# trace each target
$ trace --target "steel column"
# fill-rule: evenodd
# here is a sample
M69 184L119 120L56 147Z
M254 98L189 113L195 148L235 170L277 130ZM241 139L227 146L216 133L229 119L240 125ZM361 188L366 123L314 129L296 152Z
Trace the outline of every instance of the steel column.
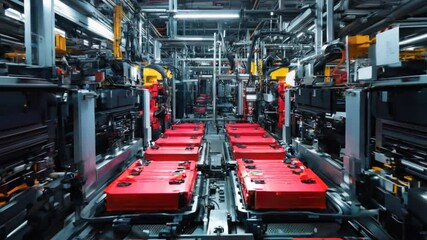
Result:
M176 74L173 75L172 84L172 120L174 123L176 120L176 84ZM177 52L175 51L172 56L173 60L173 66L176 67L178 66L178 59Z
M334 7L333 0L326 0L326 34L326 40L329 44L331 42L335 39L334 28Z
M55 66L55 52L54 45L55 47L54 27L55 21L54 0L45 0L41 1L37 0L24 0L25 26L25 39L26 59L26 63L30 65L37 65L51 67Z
M214 42L213 40L214 46L214 53L213 70L212 89L212 96L213 114L214 124L216 124L216 83L217 71L216 67L217 55L217 33L214 33Z
M285 141L285 143L290 144L291 144L292 140L291 127L291 97L292 91L288 89L286 90L285 91L285 107L284 116L285 120L284 125L282 129L282 137Z
M95 100L96 96L95 92L84 90L79 90L76 94L74 100L75 105L74 112L74 161L77 166L80 173L85 179L85 184L84 189L89 196L96 188L97 175L96 170L96 165L95 128Z
M144 147L148 147L152 139L152 133L150 117L150 100L151 98L150 93L148 89L143 89L143 98L142 102L143 106L143 122L144 140L143 145Z
M346 114L345 145L344 168L344 182L349 194L350 200L352 200L352 209L357 211L357 206L353 205L356 198L356 180L362 169L366 168L366 145L366 92L360 89L346 90Z
M315 30L315 51L316 55L320 54L323 43L323 33L322 35L323 27L323 10L324 0L316 0L316 7Z

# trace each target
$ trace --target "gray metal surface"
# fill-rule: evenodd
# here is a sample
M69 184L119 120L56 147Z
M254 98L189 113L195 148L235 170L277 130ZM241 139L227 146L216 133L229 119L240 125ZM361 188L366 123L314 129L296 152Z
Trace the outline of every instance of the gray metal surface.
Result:
M88 194L96 189L96 158L95 135L95 93L87 90L80 90L75 94L74 122L74 161L79 167L80 172L86 180L85 187L86 194Z
M376 62L377 66L397 64L400 64L400 53L399 40L400 32L399 28L394 28L383 32L376 35Z
M113 156L108 156L108 158L96 165L97 173L97 186L103 185L110 180L111 176L116 175L114 174L121 166L122 168L122 163L134 157L138 152L138 151L142 149L142 139L137 139L128 145L123 147L120 152Z
M55 66L55 52L54 45L55 47L54 27L55 23L54 0L48 0L42 1L36 0L25 0L24 3L25 25L25 41L26 63L30 65L51 66Z
M211 210L210 213L207 234L220 236L221 235L227 235L229 232L227 217L228 212L225 210Z
M338 163L332 159L328 155L315 151L315 149L310 146L305 145L301 143L299 139L293 139L293 145L296 151L304 161L307 161L309 167L316 173L325 177L331 181L338 186L342 185L344 175L343 174L344 170L343 166Z
M397 77L392 78L380 79L377 81L372 82L371 85L373 87L377 87L396 86L400 86L421 85L426 85L427 83L427 75L417 75L413 76L409 76Z
M214 125L216 122L216 90L217 72L216 66L217 56L217 33L214 33L214 40L213 45L214 57L213 68L212 87L212 97L213 113Z
M345 143L346 141L345 154L350 157L357 159L361 164L362 169L366 167L364 162L366 159L366 134L364 130L366 129L366 93L362 90L359 89L355 90L346 90L346 129Z
M143 123L144 139L143 146L145 147L149 146L150 143L152 139L152 132L151 125L150 114L143 114ZM150 113L150 93L148 89L143 89L143 112L146 113Z
M291 131L291 107L291 90L287 89L285 92L285 110L283 114L285 115L284 118L285 120L284 125L282 129L283 133L282 132L283 139L287 144L291 144L292 140Z
M315 51L316 55L320 54L322 46L323 46L323 10L324 0L316 0L316 7L315 14L316 18L315 19Z
M276 235L294 237L325 237L330 236L336 233L340 229L340 224L336 223L285 223L281 224L267 224L266 235L268 236L272 236Z
M334 1L332 0L326 0L326 40L329 44L331 42L335 39L334 28Z

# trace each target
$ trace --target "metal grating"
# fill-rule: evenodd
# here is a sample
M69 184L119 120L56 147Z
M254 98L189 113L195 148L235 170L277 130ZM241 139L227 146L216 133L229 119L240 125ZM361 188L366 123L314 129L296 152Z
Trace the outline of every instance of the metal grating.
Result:
M162 229L163 229L167 226L163 225L134 225L132 228L132 232L137 233L141 233L144 231L149 231L149 234L152 235L158 235Z
M193 234L195 231L197 227L198 226L189 226L191 227L186 227L182 232L182 234Z
M316 226L312 224L296 223L298 224L291 223L289 224L268 224L266 232L267 235L278 235L278 234L282 235L297 236L295 235L302 236L309 236L313 235L316 231Z
M274 236L275 235L279 235L284 236L282 235L297 237L295 236L308 237L306 236L315 237L321 237L334 236L339 229L340 229L340 225L336 223L291 223L287 224L268 224L266 231L266 235Z

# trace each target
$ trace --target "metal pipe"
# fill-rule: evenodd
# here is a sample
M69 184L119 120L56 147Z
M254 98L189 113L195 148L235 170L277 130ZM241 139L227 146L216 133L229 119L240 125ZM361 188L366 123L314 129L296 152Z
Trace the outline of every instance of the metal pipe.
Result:
M176 76L177 78L176 74L174 74L172 84L172 119L174 123L176 120ZM174 66L177 67L178 63L177 51L176 53L176 50L173 54L173 58Z
M218 66L218 71L221 76L222 72L221 73L222 69L221 66L222 62L221 59L222 61L222 55L221 50L222 52L222 46L220 46L218 50L219 50L218 63L219 61ZM218 42L219 45L222 45L221 42Z
M329 43L331 42L335 39L334 32L334 5L333 0L326 0L326 29L327 35L326 33L327 40L325 40Z
M315 52L317 54L315 55L320 54L322 46L323 46L323 9L324 1L322 0L316 0L316 8L315 28Z
M214 33L214 54L213 71L212 90L212 94L213 116L215 126L216 124L216 78L217 72L216 74L216 69L217 53L216 55L217 47L217 33Z
M385 18L380 21L375 23L372 25L367 25L368 27L363 29L361 33L366 34L378 31L379 30L385 26L392 23L396 20L400 19L406 15L408 15L412 16L413 12L420 8L420 6L425 6L422 4L425 4L425 0L412 0L407 3L399 5L400 6L396 8L396 10L391 13L386 15Z
M424 6L425 0L411 0L413 1L408 1L396 7L391 10L385 10L377 12L375 15L369 16L365 18L359 18L354 21L339 32L339 38L347 35L351 35L357 33L368 33L375 32L375 29L379 29L386 24L390 23L399 18L420 8L420 6Z

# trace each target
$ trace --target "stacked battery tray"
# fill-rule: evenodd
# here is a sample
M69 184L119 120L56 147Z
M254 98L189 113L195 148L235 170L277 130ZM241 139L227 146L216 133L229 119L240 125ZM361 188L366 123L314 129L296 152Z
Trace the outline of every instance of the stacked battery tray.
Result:
M186 135L182 136L178 135L165 135L156 141L154 145L146 150L144 160L137 160L114 181L106 189L106 205L107 211L175 211L181 209L190 203L197 176L196 163L199 157L199 150L202 140L202 135ZM204 124L176 124L172 126L173 131L178 130L187 130L193 132L197 127L197 132L204 132Z
M291 159L285 158L285 150L274 138L269 135L259 126L255 124L248 124L240 123L238 124L227 124L226 129L227 135L230 142L233 156L237 163L237 167L236 171L241 187L243 197L248 208L252 209L261 210L322 209L326 209L326 197L327 185L311 170L306 167L296 158Z

